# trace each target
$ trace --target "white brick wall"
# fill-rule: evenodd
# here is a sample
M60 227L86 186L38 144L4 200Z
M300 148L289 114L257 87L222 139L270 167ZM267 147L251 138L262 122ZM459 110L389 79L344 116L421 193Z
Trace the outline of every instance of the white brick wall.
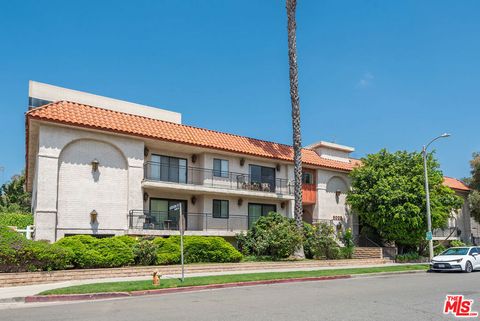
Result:
M138 209L143 207L141 183L143 176L143 154L144 144L141 140L114 135L105 134L92 131L42 124L39 129L39 151L37 157L36 205L34 212L36 231L35 238L55 241L65 234L73 233L123 234L127 227L127 214L130 209ZM101 163L98 174L93 174L91 168L91 161L96 158ZM89 214L94 208L98 213L98 224L90 224L90 218Z

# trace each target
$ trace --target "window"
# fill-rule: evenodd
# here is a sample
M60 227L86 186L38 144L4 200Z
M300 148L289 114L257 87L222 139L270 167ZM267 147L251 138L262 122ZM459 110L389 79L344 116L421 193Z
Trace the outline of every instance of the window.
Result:
M304 172L302 176L302 182L305 184L314 184L313 181L313 174L310 172Z
M269 184L268 185L271 191L275 191L275 168L266 167L262 166L254 165L250 165L250 171L251 183Z
M151 159L150 168L149 178L162 181L182 183L187 183L187 160L185 159L167 156L157 155L152 155Z
M29 109L35 108L41 106L51 103L51 101L41 99L32 97L29 97Z
M229 164L228 160L218 159L214 159L213 162L213 175L216 177L228 177L229 175Z
M479 253L477 248L473 248L471 249L469 254L471 255L478 254Z
M272 212L276 212L276 205L266 204L259 204L249 203L248 206L248 223L250 228L261 216L265 216L269 214L268 213Z
M212 216L215 218L228 218L229 216L229 201L227 200L213 200L213 209Z

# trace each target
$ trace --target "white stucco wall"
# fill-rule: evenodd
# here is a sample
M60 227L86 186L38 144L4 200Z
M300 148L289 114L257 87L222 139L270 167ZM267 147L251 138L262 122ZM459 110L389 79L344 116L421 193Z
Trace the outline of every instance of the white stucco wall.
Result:
M317 202L314 208L313 219L325 219L332 220L334 217L339 216L343 217L345 221L347 220L346 197L350 183L348 174L342 172L338 172L318 169L317 172ZM336 191L341 190L341 194L337 198Z
M141 140L71 128L42 124L39 128L39 150L37 158L36 204L34 215L36 230L34 238L55 241L67 234L123 234L127 227L127 215L129 210L143 207L141 183L143 176L143 155L144 145ZM99 173L93 174L91 168L91 161L96 158L100 163ZM90 224L90 213L94 208L98 213L98 224Z

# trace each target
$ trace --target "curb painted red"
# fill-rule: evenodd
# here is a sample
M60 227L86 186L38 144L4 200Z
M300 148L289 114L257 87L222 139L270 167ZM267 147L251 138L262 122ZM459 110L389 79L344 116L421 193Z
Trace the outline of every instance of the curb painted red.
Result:
M25 297L25 303L51 302L66 301L94 300L126 297L152 295L183 292L188 292L211 289L229 288L247 286L262 285L286 283L316 281L322 281L340 279L346 279L351 278L351 275L341 275L337 276L313 277L300 278L280 279L269 280L252 281L217 284L183 287L158 289L126 292L110 292L86 294L45 295L37 295Z

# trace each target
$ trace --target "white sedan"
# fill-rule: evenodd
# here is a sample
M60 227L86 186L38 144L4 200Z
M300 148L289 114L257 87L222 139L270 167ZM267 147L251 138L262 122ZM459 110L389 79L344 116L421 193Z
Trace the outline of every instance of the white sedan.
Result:
M480 269L480 247L453 247L446 250L432 259L430 266L431 271L463 271L469 273L476 269Z

